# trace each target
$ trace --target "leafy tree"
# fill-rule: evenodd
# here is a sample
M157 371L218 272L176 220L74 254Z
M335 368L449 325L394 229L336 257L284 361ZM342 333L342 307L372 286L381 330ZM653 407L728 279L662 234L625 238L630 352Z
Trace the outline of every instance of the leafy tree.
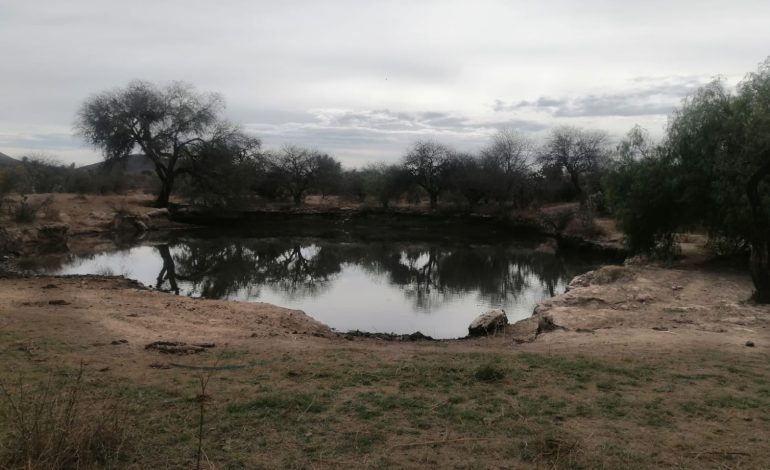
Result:
M188 163L189 173L188 198L209 207L232 207L241 203L253 187L258 174L264 166L264 160L260 151L260 142L237 132L219 135L209 140L198 143Z
M476 157L470 154L459 154L455 156L454 169L450 177L451 185L452 189L463 195L471 209L479 203L482 199L487 198L490 194L490 187L494 187L494 180L502 175L495 170L484 166L482 162Z
M328 155L322 154L317 157L317 171L313 186L313 189L319 192L323 198L330 194L337 194L340 192L342 180L342 168L340 162Z
M613 213L626 236L626 243L632 252L653 252L659 257L671 256L674 246L674 233L681 222L683 207L680 196L681 178L674 162L661 146L655 144L644 129L636 125L617 146L617 160L604 179L604 187Z
M239 136L237 141L252 140L241 133L238 127L224 120L221 116L225 104L219 95L211 93L199 93L190 85L178 81L162 87L143 81L132 81L127 87L103 92L92 96L86 100L79 110L76 126L79 134L89 143L102 150L106 160L121 159L138 149L153 161L161 187L156 203L158 207L167 207L177 176L191 172L189 161L200 156L199 152L210 148L207 143L221 140L227 136Z
M396 199L409 188L409 175L406 174L404 169L396 165L390 165L380 164L366 167L363 171L365 192L376 197L383 208L387 208L392 200Z
M667 147L681 169L683 181L683 196L687 203L687 219L701 222L715 234L743 237L751 246L750 269L755 288L755 299L762 303L770 303L770 191L766 183L770 173L770 67L769 58L761 64L756 72L748 74L732 93L718 80L700 89L677 110L669 125Z
M545 145L541 151L538 160L545 167L549 167L566 171L574 188L574 189L582 203L585 199L585 191L583 180L585 176L597 170L606 159L607 155L606 149L607 137L602 131L592 131L570 126L563 126L552 130Z
M437 207L439 195L448 185L454 161L453 157L454 153L450 148L442 144L430 141L417 141L404 157L403 165L406 171L411 175L415 182L427 192L430 198L430 206L433 210Z
M643 241L642 247L658 234L672 233L674 229L696 225L707 228L713 236L747 239L751 249L750 270L755 289L754 298L761 303L770 303L770 188L767 183L770 174L770 58L759 66L757 72L748 74L732 93L721 81L715 80L686 99L670 120L665 141L651 155L631 162L621 174L625 179L614 182L616 207L620 206L620 217L631 236ZM633 217L656 216L634 222Z
M367 187L366 176L366 172L356 169L348 169L343 172L340 191L342 196L362 202L366 199L367 191L371 189Z

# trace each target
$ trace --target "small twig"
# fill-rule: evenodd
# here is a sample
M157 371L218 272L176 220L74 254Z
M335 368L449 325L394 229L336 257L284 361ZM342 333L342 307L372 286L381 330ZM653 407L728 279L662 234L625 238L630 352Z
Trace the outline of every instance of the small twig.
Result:
M442 444L462 442L484 441L505 440L501 438L458 438L454 439L449 439L426 441L398 444L392 446L387 449L386 453L394 449L404 447L414 447L428 445Z
M701 455L705 454L714 455L735 455L750 456L751 454L746 452L734 451L700 451L698 452L689 452L690 455Z
M297 417L296 421L298 422L302 420L305 415L310 409L314 403L317 396L313 396L309 404L303 412Z

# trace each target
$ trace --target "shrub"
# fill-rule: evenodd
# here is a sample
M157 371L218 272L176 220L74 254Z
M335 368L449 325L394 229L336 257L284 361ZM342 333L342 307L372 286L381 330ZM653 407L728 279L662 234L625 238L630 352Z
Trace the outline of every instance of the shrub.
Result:
M490 363L481 366L475 370L474 376L477 381L484 382L496 382L502 380L505 376L505 371L501 368L494 364Z
M0 381L0 417L5 426L0 432L0 461L12 468L21 467L28 469L59 469L105 467L115 467L117 462L125 456L128 431L125 413L121 412L118 401L93 399L87 400L84 384L84 369L82 365L74 377L62 386L50 377L45 385L35 388L20 379L13 390L6 384Z

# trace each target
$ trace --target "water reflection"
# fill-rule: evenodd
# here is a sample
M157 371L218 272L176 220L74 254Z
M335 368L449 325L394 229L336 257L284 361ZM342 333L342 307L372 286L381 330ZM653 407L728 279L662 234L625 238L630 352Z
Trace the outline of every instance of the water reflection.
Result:
M209 298L227 298L248 289L251 296L259 297L259 286L268 285L283 292L289 299L320 296L346 265L355 265L401 289L418 310L430 311L456 296L476 291L488 304L503 305L516 301L523 290L534 288L542 289L547 296L554 296L558 287L575 273L563 258L526 248L504 245L444 245L389 242L367 243L344 243L313 240L245 239L224 241L216 240L188 240L156 246L164 264L157 278L157 287L179 293L178 280L189 284L188 293Z
M505 308L511 322L529 316L537 302L561 292L573 276L594 267L590 261L538 252L532 248L538 243L497 241L483 243L305 238L255 238L218 235L214 237L167 239L165 243L139 246L95 255L71 256L58 266L38 264L37 271L67 274L121 274L176 294L211 298L266 302L303 310L320 321L340 330L358 329L370 331L404 333L418 331L440 338L464 336L471 319L490 308Z

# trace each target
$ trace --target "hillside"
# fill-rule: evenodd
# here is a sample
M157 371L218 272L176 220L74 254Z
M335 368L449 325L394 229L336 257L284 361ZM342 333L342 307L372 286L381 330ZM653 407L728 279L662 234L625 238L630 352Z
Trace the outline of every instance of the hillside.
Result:
M20 161L0 152L0 166L5 166L16 165L20 163Z
M116 168L120 168L128 174L137 174L147 171L154 172L154 165L152 161L143 154L131 154L122 161L112 163ZM98 170L106 165L106 162L99 162L97 163L83 166L78 169L81 170L88 171L93 170Z

